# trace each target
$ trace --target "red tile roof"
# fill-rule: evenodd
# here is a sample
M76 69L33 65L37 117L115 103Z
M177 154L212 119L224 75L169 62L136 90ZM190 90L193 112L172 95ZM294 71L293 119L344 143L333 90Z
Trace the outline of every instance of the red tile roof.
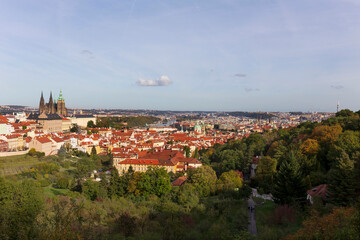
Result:
M170 161L161 161L157 159L126 159L123 161L119 162L119 164L123 164L140 165L151 165L168 166L173 166L177 165L175 164Z
M180 186L184 184L186 182L187 178L185 175L184 177L180 177L175 180L171 183L173 187L174 186Z
M51 140L49 138L45 137L39 137L37 138L36 139L36 140L43 144L47 143L51 143Z
M313 197L316 196L320 196L326 198L330 197L329 196L329 191L327 190L327 186L326 184L322 184L322 185L317 186L312 189L307 191L307 193Z

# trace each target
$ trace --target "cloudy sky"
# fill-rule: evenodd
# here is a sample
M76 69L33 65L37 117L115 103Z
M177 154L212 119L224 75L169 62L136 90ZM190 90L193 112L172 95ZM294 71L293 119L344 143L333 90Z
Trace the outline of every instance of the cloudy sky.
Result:
M0 17L0 105L13 104L37 106L42 89L46 99L51 91L57 96L61 88L68 107L181 110L293 111L335 111L338 97L343 108L360 109L360 0L354 0L192 0L105 0L101 1L53 0L1 0Z

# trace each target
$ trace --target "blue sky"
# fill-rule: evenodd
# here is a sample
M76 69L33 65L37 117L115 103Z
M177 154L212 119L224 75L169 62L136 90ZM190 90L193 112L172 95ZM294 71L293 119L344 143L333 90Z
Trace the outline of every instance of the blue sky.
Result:
M2 0L0 11L0 104L17 104L37 106L42 89L47 100L50 90L57 96L61 88L68 107L180 110L275 111L335 111L338 97L342 108L360 109L360 0L232 0L215 1L157 0L120 0L83 0L39 1L32 0L12 1Z

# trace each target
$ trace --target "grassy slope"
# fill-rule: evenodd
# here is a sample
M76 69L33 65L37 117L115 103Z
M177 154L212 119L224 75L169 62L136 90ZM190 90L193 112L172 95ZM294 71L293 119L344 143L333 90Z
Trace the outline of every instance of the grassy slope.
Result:
M1 157L0 160L0 176L13 175L17 174L23 171L31 168L31 167L40 163L39 159L37 157L33 157L28 155L17 155L19 156Z

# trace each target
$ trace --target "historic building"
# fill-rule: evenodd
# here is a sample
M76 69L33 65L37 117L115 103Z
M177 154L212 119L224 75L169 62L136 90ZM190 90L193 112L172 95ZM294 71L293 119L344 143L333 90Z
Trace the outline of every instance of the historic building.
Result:
M42 92L39 105L39 114L31 113L28 118L28 120L34 120L39 124L43 131L48 133L55 132L59 132L63 131L63 126L62 116L67 114L67 110L65 107L65 101L62 95L61 90L57 102L53 101L52 93L50 93L49 103L45 103Z
M45 103L43 95L43 93L41 93L41 95L39 107L39 114L45 113L46 114L50 114L67 115L67 110L65 107L65 101L62 95L62 91L60 91L59 97L56 103L52 96L52 92L50 92L50 96L49 101L46 105Z

